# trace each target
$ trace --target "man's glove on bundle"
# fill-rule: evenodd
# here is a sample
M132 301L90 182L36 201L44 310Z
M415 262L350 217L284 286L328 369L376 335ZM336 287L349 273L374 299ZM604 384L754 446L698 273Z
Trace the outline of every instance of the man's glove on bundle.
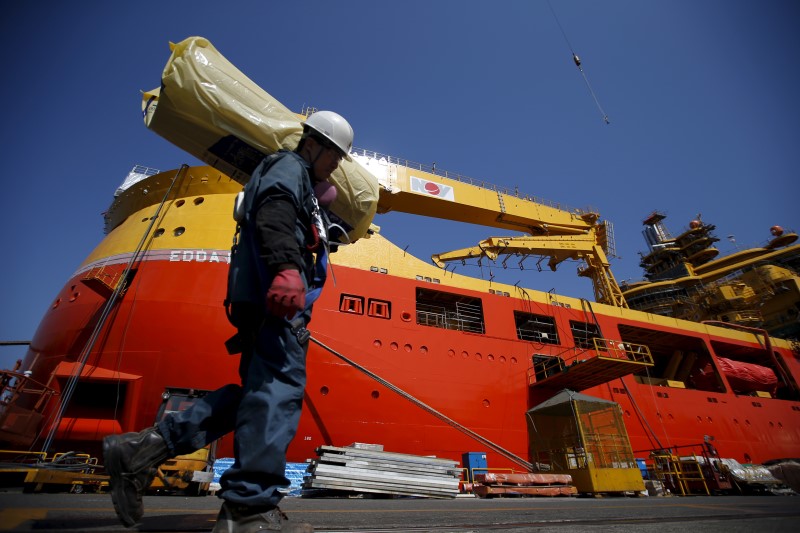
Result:
M305 307L305 286L299 272L293 269L286 269L278 272L275 276L266 294L266 305L268 312L274 316L283 317L290 319Z

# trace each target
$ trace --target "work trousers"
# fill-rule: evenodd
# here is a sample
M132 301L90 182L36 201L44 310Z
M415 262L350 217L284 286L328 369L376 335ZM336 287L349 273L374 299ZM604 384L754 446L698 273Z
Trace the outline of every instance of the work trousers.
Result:
M171 414L158 423L158 428L174 455L189 453L234 430L234 464L221 476L219 497L235 504L270 507L276 506L282 497L277 488L290 485L285 475L286 451L297 431L306 380L305 362L308 343L300 344L286 320L269 319L259 328L240 330L243 346L239 369L242 385L227 385L197 400L189 409Z

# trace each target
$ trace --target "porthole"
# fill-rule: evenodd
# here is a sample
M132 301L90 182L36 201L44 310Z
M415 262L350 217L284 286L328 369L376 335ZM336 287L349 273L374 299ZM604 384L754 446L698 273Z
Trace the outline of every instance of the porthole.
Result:
M196 197L193 202L196 206L201 204L204 202L204 198L202 197Z
M163 235L165 231L163 228L158 228L154 233L154 237L159 237Z
M325 396L329 394L329 388L326 386L324 386L320 388L320 394L323 396Z
M180 207L184 205L185 201L184 199L179 199L179 200L175 202L175 206L178 207Z
M173 235L176 237L181 236L185 231L185 227L176 227L173 231Z

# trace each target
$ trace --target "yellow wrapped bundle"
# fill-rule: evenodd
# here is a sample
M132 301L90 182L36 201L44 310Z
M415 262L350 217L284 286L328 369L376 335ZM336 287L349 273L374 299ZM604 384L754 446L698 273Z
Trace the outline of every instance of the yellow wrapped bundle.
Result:
M163 71L161 87L143 93L142 107L145 125L172 143L243 184L248 181L252 172L264 156L282 149L295 150L302 132L301 119L242 73L228 61L203 37L190 37L177 44L170 44L172 53ZM378 193L378 180L355 161L343 160L331 178L339 194L330 209L347 227L350 238L355 240L365 235L377 209Z

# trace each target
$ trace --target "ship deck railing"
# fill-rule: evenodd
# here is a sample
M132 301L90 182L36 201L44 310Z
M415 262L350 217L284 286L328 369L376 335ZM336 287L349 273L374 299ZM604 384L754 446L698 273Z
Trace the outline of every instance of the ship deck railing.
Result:
M58 467L69 470L79 470L93 473L99 464L97 457L85 453L65 452L57 452L53 454L49 454L44 451L21 450L7 449L0 449L0 463L4 466L12 465L31 466L51 466Z
M684 495L717 493L732 489L731 479L726 470L719 453L711 443L713 437L702 443L676 446L660 449L641 450L633 452L638 456L647 455L647 459L642 459L645 478L661 482L665 488L669 489L672 493Z
M579 391L601 384L634 372L640 369L654 364L652 355L647 345L594 337L591 344L592 348L583 350L571 349L556 355L536 354L533 358L533 365L527 370L528 385L558 389L568 388ZM563 357L568 353L570 357Z
M9 370L2 370L0 374L0 441L14 443L32 441L35 435L37 425L43 418L43 412L51 397L58 395L56 390L35 380L30 376L30 372L20 372Z
M24 492L34 492L59 490L80 493L88 490L99 491L108 487L108 475L95 473L100 467L97 458L84 453L62 452L49 455L45 452L36 452L25 450L0 450L0 482L16 484L21 480Z
M350 154L378 160L382 160L389 164L394 164L470 185L502 194L519 198L528 201L547 206L560 210L578 214L597 213L598 211L592 207L576 208L560 203L526 194L520 192L518 187L510 188L496 185L484 180L473 178L457 173L437 168L435 163L429 164L421 163L361 148L354 147Z

